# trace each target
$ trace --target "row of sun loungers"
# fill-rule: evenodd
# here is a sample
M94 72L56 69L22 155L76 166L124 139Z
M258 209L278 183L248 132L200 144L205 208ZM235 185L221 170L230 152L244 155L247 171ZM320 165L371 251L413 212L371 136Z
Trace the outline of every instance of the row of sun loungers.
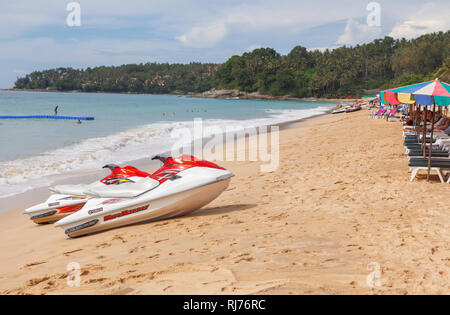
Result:
M426 132L424 141L422 132L417 132L415 126L409 126L404 123L403 128L404 146L406 151L405 155L408 159L408 164L411 174L410 182L414 180L420 171L428 171L430 143L432 147L430 166L430 171L437 174L441 182L446 183L450 183L450 135L440 130L434 130L432 138L430 132ZM403 113L401 107L392 109L382 108L376 110L369 114L369 118L382 119L388 120L395 118L406 121L408 116ZM427 129L431 129L431 124L426 124ZM403 106L403 110L407 109Z
M413 134L413 132L409 132L404 134L404 145L406 149L405 155L408 157L411 176L410 180L413 181L418 173L422 170L428 171L429 146L431 141L432 145L431 166L430 170L436 173L442 183L450 183L450 136L449 136L442 132L436 132L433 136L433 140L429 134L426 135L426 143L424 148L422 134Z
M399 120L403 118L404 116L399 110L398 108L394 108L388 111L388 109L380 109L369 114L369 118L384 119L385 119L388 121L392 119L397 119Z

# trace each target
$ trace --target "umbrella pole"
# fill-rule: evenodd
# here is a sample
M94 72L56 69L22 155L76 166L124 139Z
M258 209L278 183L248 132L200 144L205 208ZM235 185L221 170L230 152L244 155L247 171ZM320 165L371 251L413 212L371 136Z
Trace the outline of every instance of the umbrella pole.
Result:
M432 149L434 128L435 116L435 104L433 104L433 111L432 120L431 135L429 149L428 164L427 181L429 181L430 172L431 168L431 163Z
M412 119L413 123L414 129L418 135L419 132L416 122L417 109L417 105L415 103L414 106L413 121Z
M423 115L423 136L422 143L423 153L423 157L426 158L426 129L427 124L426 123L426 118L427 106L424 106Z

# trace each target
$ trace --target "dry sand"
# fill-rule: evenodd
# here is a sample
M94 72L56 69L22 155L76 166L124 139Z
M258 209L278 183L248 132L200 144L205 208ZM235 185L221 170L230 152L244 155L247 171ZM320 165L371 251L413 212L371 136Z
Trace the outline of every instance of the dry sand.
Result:
M379 294L450 293L449 204L450 185L441 184L434 174L429 184L422 176L410 183L406 158L402 156L403 150L400 123L368 119L366 110L350 114L328 115L310 119L280 133L281 166L274 173L260 173L258 162L218 162L236 174L229 188L215 201L190 216L121 228L77 239L67 239L62 230L50 226L35 226L19 210L3 214L0 221L1 254L0 293L59 294L87 293L108 294ZM81 265L81 287L71 287L66 284L66 265L75 261ZM368 263L380 264L380 286L369 287L365 279L372 271L368 270Z

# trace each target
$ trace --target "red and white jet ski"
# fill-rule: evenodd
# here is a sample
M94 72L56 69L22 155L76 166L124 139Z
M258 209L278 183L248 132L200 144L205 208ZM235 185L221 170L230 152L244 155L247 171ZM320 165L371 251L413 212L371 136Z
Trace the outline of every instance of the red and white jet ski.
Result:
M110 185L119 185L125 182L132 182L143 177L149 176L149 174L131 166L127 166L122 168L114 164L109 164L102 167L111 169L111 174L101 180L90 184L68 185L61 185L48 188L54 193L45 202L26 209L23 213L28 214L33 222L39 224L51 223L59 220L83 208L89 197L85 195L84 191L91 189L106 187Z
M227 187L233 174L225 169L211 162L200 160L188 155L183 155L177 158L156 156L152 159L161 160L164 164L160 169L148 177L131 182L126 182L120 185L114 185L99 187L90 187L85 192L90 198L81 210L58 221L55 225L62 228L68 236L74 237L139 222L158 220L187 214L204 206L220 195Z

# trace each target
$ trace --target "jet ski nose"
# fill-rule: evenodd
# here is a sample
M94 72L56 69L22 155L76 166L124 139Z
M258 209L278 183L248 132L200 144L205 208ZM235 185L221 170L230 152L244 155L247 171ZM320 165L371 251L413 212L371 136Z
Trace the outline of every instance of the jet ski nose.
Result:
M59 220L54 223L54 226L59 227L65 225L67 222L66 218L63 218Z
M31 207L30 207L24 210L23 209L23 214L29 214L39 211L43 210L41 206L40 208L40 205L36 205Z

